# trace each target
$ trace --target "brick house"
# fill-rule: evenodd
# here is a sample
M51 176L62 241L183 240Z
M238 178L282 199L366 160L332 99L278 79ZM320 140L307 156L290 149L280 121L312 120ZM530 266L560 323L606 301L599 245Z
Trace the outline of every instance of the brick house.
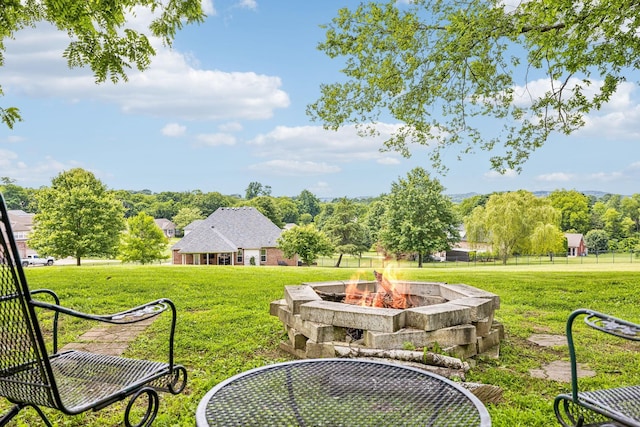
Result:
M35 214L25 212L21 210L8 210L8 217L20 257L22 258L26 258L27 254L33 252L28 246L28 239L33 227L33 222Z
M587 250L584 239L583 234L577 233L564 233L567 240L568 251L567 255L571 257L580 256L587 256Z
M253 207L227 207L218 209L207 218L190 227L188 233L172 247L172 264L180 265L297 265L297 259L285 259L281 250L277 248L277 240L283 231L265 216Z

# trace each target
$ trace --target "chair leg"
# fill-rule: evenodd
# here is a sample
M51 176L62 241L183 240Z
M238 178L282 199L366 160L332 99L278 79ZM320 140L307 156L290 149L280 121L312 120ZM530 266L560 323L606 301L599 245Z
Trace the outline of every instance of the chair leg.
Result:
M149 387L144 387L133 395L126 408L124 421L126 427L147 427L151 425L157 414L159 407L159 397L156 391ZM144 415L138 424L131 424L131 410L135 401L143 394L147 394L147 407Z
M0 418L0 427L6 425L10 421L24 408L28 406L32 407L36 411L47 427L53 427L49 420L39 407L34 405L28 404L16 404Z
M22 405L16 404L0 418L0 426L4 426L16 416L24 406L25 405Z

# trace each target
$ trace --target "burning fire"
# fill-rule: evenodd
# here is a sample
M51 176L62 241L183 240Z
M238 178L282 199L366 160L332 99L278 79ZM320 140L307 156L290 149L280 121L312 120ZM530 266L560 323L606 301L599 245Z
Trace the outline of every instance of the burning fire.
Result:
M375 291L358 289L358 284L360 277L360 273L351 278L345 289L345 294L344 303L355 305L385 308L391 308L404 309L412 306L407 295L400 292L397 288L398 281L392 266L386 266L384 273L374 272L376 283Z

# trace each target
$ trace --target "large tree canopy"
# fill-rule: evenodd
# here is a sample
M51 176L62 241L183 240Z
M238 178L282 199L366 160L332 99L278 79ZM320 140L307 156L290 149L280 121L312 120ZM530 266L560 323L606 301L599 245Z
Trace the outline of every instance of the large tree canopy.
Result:
M327 28L326 39L318 48L333 58L344 57L346 81L321 86L321 99L308 107L308 113L332 129L351 123L359 125L362 136L376 134L376 124L391 117L403 124L385 143L386 148L410 155L409 144L417 143L433 147L432 162L442 168L441 152L448 146L459 146L462 154L478 149L492 150L491 165L501 172L508 168L519 170L533 151L543 145L553 131L568 134L583 126L585 113L598 109L609 100L620 84L640 69L640 4L635 0L614 0L576 3L570 0L541 0L510 2L499 0L413 0L409 6L390 0L383 4L370 2L362 4L354 10L342 9ZM488 130L481 127L488 118L498 119L502 125Z
M151 11L154 17L149 26L150 35L160 38L166 45L170 45L176 33L185 23L202 22L204 18L200 0L94 0L90 1L64 0L49 1L41 0L3 0L0 10L0 66L4 65L5 38L14 38L16 32L26 27L33 27L40 22L49 22L68 34L71 40L63 54L70 67L90 66L98 83L110 80L115 83L122 79L127 80L127 71L134 66L142 71L148 67L155 52L145 34L126 26L128 17L136 13L137 8L145 8ZM10 128L21 119L18 109L14 107L0 108L0 120Z

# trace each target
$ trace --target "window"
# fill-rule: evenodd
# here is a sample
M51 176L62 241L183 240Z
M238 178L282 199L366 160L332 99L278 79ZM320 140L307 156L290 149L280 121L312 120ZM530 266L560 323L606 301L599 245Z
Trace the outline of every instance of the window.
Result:
M231 254L229 253L220 253L219 255L218 253L217 264L220 265L231 265Z
M238 249L237 256L237 262L238 264L242 264L243 262L243 249Z
M260 252L261 262L264 263L267 261L267 253L266 249L261 249Z

